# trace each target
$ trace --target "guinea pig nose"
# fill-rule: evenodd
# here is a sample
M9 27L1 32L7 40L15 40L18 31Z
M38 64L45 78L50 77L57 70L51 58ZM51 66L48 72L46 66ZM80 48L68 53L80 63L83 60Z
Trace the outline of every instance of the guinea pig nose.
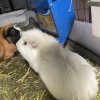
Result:
M27 45L27 42L25 40L24 45Z

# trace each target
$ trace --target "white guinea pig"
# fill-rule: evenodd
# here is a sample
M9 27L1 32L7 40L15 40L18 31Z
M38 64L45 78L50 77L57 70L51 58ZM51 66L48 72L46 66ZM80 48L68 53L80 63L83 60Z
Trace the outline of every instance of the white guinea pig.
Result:
M39 73L40 77L50 92L56 99L65 100L93 100L95 97L98 90L98 83L96 79L95 70L86 60L77 54L68 50L66 50L60 46L57 40L51 36L50 36L38 29L32 29L34 30L30 30L23 32L22 31L22 36L20 40L17 43L17 47L19 51L22 55L29 63L32 68L37 72Z

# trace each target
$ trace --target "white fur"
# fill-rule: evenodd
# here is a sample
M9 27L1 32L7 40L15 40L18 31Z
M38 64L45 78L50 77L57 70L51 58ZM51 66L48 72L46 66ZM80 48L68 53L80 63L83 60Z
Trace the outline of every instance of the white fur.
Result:
M86 60L77 54L65 49L60 46L56 39L44 33L37 29L32 29L34 30L29 30L25 32L23 32L21 39L18 41L17 46L17 47L19 51L22 55L29 63L32 68L37 72L39 73L40 77L43 81L50 92L55 98L62 100L93 100L95 97L98 90L98 83L96 79L95 70ZM27 42L27 45L24 45L24 42Z

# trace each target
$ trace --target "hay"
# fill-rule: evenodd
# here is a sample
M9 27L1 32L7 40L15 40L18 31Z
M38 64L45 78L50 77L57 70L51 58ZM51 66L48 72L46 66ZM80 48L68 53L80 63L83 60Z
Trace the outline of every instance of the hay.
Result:
M0 100L55 100L50 94L43 83L40 79L38 75L32 70L26 62L21 55L17 55L17 56L13 58L10 60L5 61L1 62L0 63Z

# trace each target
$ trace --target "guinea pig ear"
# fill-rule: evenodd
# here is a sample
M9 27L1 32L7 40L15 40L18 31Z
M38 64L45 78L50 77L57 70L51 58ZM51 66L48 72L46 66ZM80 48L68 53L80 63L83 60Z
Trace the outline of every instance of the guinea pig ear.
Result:
M14 25L14 28L20 32L20 36L22 36L22 30L18 27Z
M18 26L17 28L14 24L14 28L19 31L21 32L21 30Z
M32 47L33 48L37 48L38 47L38 43L34 42L30 42L30 44Z
M30 25L34 25L35 27L40 28L40 24L32 17L29 17L29 23Z

